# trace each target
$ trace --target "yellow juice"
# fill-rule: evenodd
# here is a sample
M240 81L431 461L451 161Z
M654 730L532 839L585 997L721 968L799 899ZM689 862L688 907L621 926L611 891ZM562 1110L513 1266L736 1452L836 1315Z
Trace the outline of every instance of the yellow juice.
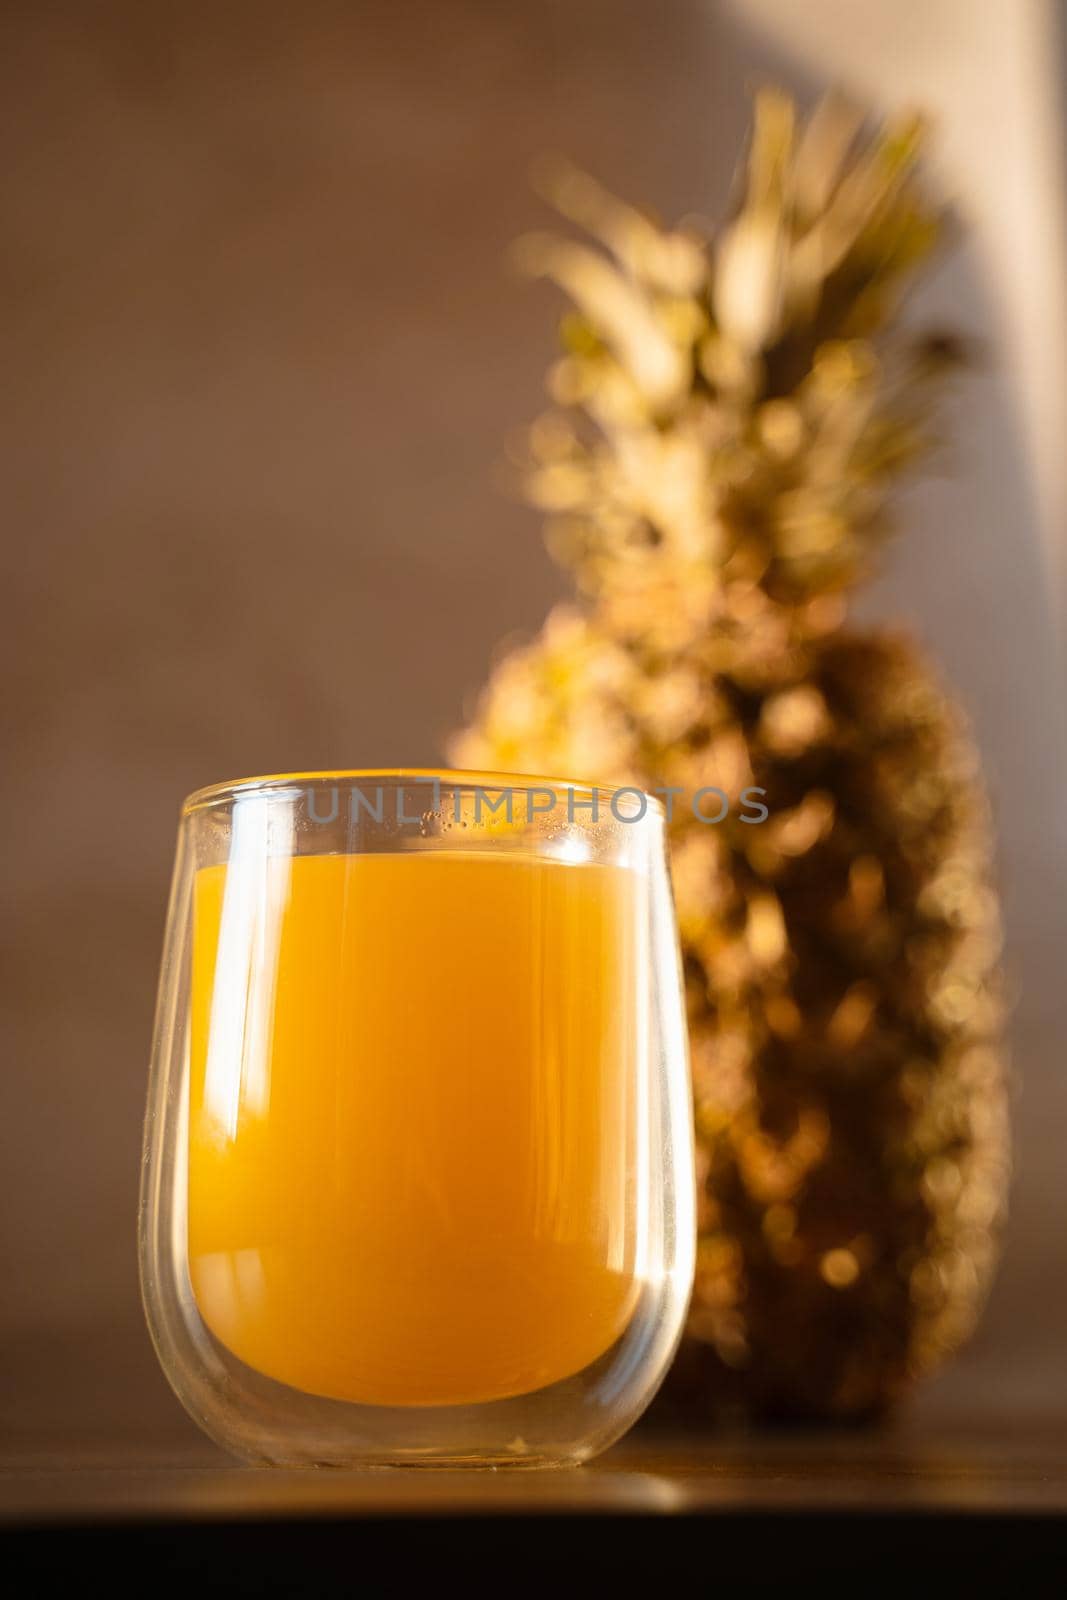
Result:
M195 884L188 1159L188 1247L193 1293L208 1329L239 1359L273 1379L320 1396L383 1405L458 1405L530 1393L579 1372L612 1346L630 1321L638 1290L632 1207L638 1050L636 904L642 880L625 868L514 855L428 850L391 854L279 857L200 869Z

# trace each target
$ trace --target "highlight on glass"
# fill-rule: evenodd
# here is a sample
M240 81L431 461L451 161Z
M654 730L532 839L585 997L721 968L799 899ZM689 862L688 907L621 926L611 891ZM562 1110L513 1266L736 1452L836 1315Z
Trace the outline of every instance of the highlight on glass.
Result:
M620 1437L650 1401L677 1347L690 1291L694 1256L694 1180L686 1036L662 805L640 792L462 772L294 774L221 785L190 797L182 813L162 972L146 1123L140 1226L142 1290L150 1330L167 1377L193 1418L222 1445L253 1461L291 1465L550 1465L582 1462Z

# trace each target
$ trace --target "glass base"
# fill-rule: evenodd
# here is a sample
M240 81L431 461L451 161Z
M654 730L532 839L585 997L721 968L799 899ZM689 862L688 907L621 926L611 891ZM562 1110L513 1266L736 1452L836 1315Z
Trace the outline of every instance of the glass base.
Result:
M530 1456L474 1454L424 1453L413 1452L402 1456L394 1452L390 1457L381 1459L367 1458L310 1460L303 1458L289 1458L285 1454L243 1457L251 1466L292 1470L329 1471L339 1472L356 1469L373 1473L474 1471L497 1472L539 1472L581 1468L596 1452L584 1449L569 1456Z
M626 1432L649 1402L673 1354L679 1313L670 1285L645 1286L623 1337L585 1370L541 1390L506 1399L461 1406L378 1406L334 1400L299 1391L265 1376L240 1361L196 1318L192 1303L183 1307L182 1323L193 1348L172 1342L167 1327L151 1324L158 1353L178 1397L200 1427L222 1447L253 1465L295 1469L458 1471L535 1471L577 1467L607 1448Z

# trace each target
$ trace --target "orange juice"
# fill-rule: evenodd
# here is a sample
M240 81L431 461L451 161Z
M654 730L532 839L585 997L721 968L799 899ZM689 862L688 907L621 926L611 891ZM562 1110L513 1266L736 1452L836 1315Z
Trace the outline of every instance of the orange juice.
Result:
M315 1395L381 1405L462 1405L533 1392L579 1372L610 1348L625 1330L637 1298L632 1168L638 1040L635 899L642 881L626 868L522 856L426 849L394 854L282 856L201 869L195 884L189 1116L188 1236L192 1286L203 1321L229 1351L262 1374Z

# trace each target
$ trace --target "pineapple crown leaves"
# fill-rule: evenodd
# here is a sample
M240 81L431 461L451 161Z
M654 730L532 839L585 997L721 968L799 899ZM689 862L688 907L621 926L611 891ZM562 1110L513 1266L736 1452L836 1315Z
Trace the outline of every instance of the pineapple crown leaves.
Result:
M672 564L680 582L720 588L734 570L762 586L777 603L800 606L854 584L886 529L881 509L894 477L927 449L937 381L960 359L959 342L945 335L907 335L896 322L901 292L943 236L945 217L923 199L915 179L925 129L916 116L885 124L866 135L859 110L832 95L802 121L788 95L767 89L758 96L739 210L711 242L694 231L663 228L569 165L557 165L540 184L559 212L589 236L534 235L519 242L516 258L526 271L552 279L574 303L561 328L564 352L549 381L556 408L532 429L527 484L531 499L550 513L550 547L586 591L602 597L648 579L650 566Z

